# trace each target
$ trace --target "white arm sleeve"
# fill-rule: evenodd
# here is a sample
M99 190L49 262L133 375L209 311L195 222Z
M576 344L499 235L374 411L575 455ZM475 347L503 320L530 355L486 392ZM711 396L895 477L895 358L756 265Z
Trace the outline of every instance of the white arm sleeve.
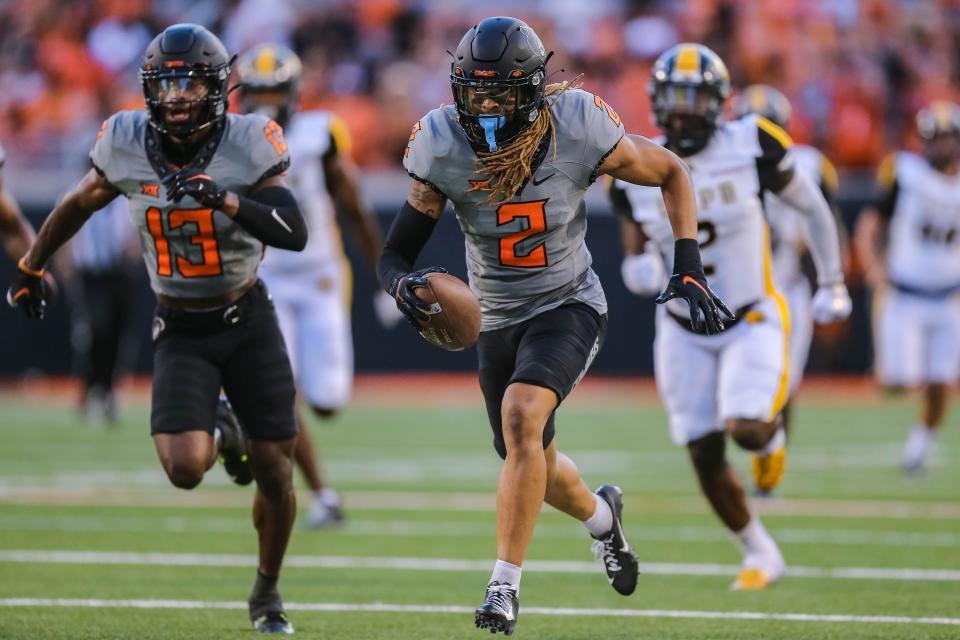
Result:
M809 177L799 171L795 171L792 180L776 195L787 204L802 214L808 242L816 268L818 284L824 286L843 282L843 273L836 221L830 208L819 188Z

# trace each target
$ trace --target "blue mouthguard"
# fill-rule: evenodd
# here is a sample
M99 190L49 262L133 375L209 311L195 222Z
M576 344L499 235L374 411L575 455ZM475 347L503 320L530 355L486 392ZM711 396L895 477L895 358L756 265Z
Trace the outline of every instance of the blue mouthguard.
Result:
M486 141L491 152L498 150L495 135L495 131L505 125L505 116L479 116L479 121L484 130Z

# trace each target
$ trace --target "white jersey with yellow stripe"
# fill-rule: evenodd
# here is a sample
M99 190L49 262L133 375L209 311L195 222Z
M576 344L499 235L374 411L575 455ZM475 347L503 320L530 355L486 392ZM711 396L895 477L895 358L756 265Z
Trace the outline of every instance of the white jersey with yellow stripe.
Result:
M763 118L748 116L742 119L728 122L718 129L704 149L684 159L690 169L697 198L699 244L705 272L712 289L732 309L739 309L757 302L774 293L767 226L760 197L761 179L758 162L766 153L760 138L765 135L767 145L779 145L779 158L775 162L781 166L793 160L786 150L792 143L783 131ZM654 242L668 267L673 264L673 234L659 188L647 187L616 181L613 187L623 189L630 204L634 221L641 224L646 235ZM667 303L669 311L680 317L689 315L685 301L674 300Z
M332 154L349 153L350 141L344 124L328 111L310 111L294 113L284 132L291 158L291 166L284 177L294 193L307 225L308 233L307 245L301 253L269 248L259 270L268 276L275 273L290 275L301 274L311 278L322 275L336 278L345 267L342 238L327 184L325 180L324 159Z
M774 279L780 286L787 287L803 277L801 266L801 256L806 245L806 234L802 214L784 202L775 193L764 191L764 204L770 229L772 250L772 264ZM811 178L825 194L835 194L838 181L836 170L827 158L817 149L809 145L796 144L791 147L795 170Z
M960 289L960 175L949 175L937 170L923 157L907 152L899 152L887 158L881 166L879 180L886 194L880 208L881 214L889 220L889 236L887 254L887 268L890 279L896 285L932 295Z

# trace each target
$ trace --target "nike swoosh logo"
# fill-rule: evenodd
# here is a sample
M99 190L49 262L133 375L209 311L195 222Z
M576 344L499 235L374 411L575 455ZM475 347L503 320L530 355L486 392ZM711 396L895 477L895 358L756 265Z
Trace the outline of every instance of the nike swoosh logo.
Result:
M683 284L689 283L693 284L702 290L705 295L709 295L706 289L698 282L690 276L683 276L682 281Z
M549 175L538 181L535 177L531 180L534 186L538 186L543 183L550 179L556 175L556 172L554 172Z
M275 209L271 210L271 215L288 233L292 233L292 229L288 225L279 215Z

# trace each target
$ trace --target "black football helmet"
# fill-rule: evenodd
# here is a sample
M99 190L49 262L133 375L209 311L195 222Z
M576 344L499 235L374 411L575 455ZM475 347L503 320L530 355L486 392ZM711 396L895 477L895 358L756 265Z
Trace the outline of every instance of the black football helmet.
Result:
M286 127L297 106L302 69L301 60L293 51L284 46L276 44L261 44L248 51L238 59L236 66L241 104L244 112L262 114L274 120L283 127ZM272 101L265 101L266 94L275 94L280 100Z
M221 41L204 27L194 24L177 24L167 28L153 39L145 52L140 71L140 78L150 123L155 129L164 134L182 137L210 128L224 117L227 107L227 88L232 60Z
M546 75L546 64L551 54L546 53L540 38L524 21L510 17L491 17L483 20L469 30L460 41L451 64L451 85L460 123L475 150L491 152L515 139L535 121L544 103L544 90Z
M778 90L768 85L755 84L747 86L735 96L732 102L732 110L736 118L741 118L750 114L756 114L769 120L783 129L787 130L792 112L792 107L786 96Z
M651 97L655 121L666 137L667 146L681 155L689 155L697 152L705 146L714 132L723 122L723 106L731 91L729 73L721 58L705 45L692 43L681 43L669 49L656 60L648 87L648 92Z

